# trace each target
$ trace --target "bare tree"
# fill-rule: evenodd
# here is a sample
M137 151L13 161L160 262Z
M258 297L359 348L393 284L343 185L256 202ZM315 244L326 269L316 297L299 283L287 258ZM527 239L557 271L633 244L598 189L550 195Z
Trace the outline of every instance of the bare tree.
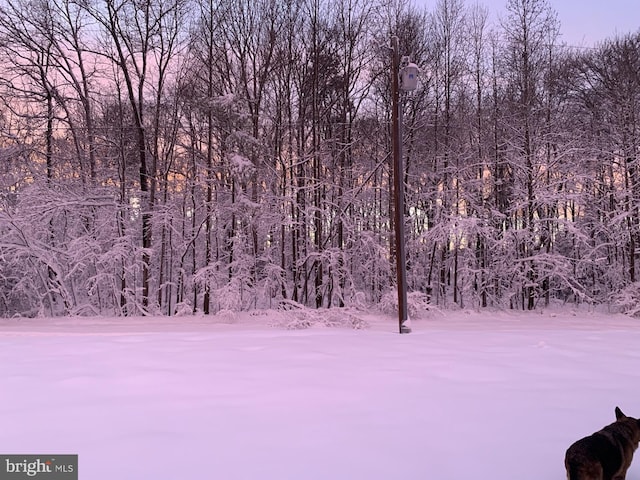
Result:
M154 105L152 112L157 119L167 73L168 62L174 55L181 11L179 0L169 3L147 0L141 3L127 0L107 0L103 3L86 1L81 5L98 23L105 32L105 49L100 54L115 66L123 82L136 133L141 213L142 263L142 281L141 308L143 313L147 313L150 307L152 233L153 229L152 218L156 201L157 183L157 162L158 128L150 128L147 117L148 105Z
M507 7L507 16L502 25L509 54L508 61L511 83L511 102L513 109L511 117L513 135L510 141L510 154L513 159L512 168L517 171L520 184L520 201L512 213L514 225L521 226L522 234L518 243L518 250L521 260L522 308L533 309L535 305L538 278L533 258L537 247L535 239L537 199L536 193L537 183L542 173L538 154L539 142L537 137L540 125L545 121L541 113L543 71L548 70L547 55L548 45L558 36L558 26L556 14L545 0L509 0Z

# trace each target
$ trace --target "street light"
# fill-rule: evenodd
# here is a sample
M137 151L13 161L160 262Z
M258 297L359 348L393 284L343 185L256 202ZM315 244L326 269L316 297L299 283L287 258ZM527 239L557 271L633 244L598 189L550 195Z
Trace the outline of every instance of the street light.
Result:
M410 63L408 57L403 57L401 63L399 53L398 37L394 36L392 40L392 129L394 201L395 245L398 304L399 334L410 333L411 329L409 324L407 310L407 284L404 221L404 169L402 163L402 120L403 112L400 97L400 90L406 92L416 90L419 70L416 64Z

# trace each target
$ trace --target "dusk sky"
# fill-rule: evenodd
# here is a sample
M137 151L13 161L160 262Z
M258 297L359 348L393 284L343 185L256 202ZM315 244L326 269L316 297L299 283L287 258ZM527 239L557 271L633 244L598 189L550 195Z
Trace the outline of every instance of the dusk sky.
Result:
M557 12L561 25L562 41L575 46L592 46L597 43L616 34L624 34L638 31L640 27L640 2L636 0L550 0L551 7ZM485 5L494 19L505 15L507 0L477 0L480 4ZM431 10L437 0L418 0L418 4L424 4ZM468 5L472 4L475 0L465 0Z
M561 40L576 46L590 46L616 34L624 34L637 31L640 27L640 3L636 0L556 0L549 3L557 11L561 26ZM487 0L487 4L492 3L498 11L504 11L505 0Z

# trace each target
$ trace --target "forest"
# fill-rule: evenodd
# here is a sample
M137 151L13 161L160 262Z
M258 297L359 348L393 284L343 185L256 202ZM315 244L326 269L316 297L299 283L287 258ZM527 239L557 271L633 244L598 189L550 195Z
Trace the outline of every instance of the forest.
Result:
M402 94L407 279L412 300L447 308L537 309L554 302L616 305L632 310L640 304L640 29L588 47L566 45L556 13L546 0L508 0L495 21L487 8L460 0L439 0L424 8L405 0L0 0L0 316L126 315L168 315L278 308L331 308L388 303L395 286L391 149L391 37L399 38L400 52L421 68L418 90Z

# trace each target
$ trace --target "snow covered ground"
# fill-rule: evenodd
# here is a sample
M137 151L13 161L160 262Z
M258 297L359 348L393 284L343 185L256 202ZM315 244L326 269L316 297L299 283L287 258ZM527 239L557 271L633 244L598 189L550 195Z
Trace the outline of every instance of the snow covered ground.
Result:
M423 479L560 480L564 477L563 456L569 444L613 421L616 404L629 415L640 416L640 321L622 316L568 311L552 313L445 312L413 323L413 334L398 335L394 318L364 314L370 328L317 327L287 331L278 312L241 316L123 319L29 319L0 321L0 453L78 453L81 480L137 479L170 480L189 479ZM626 479L640 480L640 462L637 458Z

